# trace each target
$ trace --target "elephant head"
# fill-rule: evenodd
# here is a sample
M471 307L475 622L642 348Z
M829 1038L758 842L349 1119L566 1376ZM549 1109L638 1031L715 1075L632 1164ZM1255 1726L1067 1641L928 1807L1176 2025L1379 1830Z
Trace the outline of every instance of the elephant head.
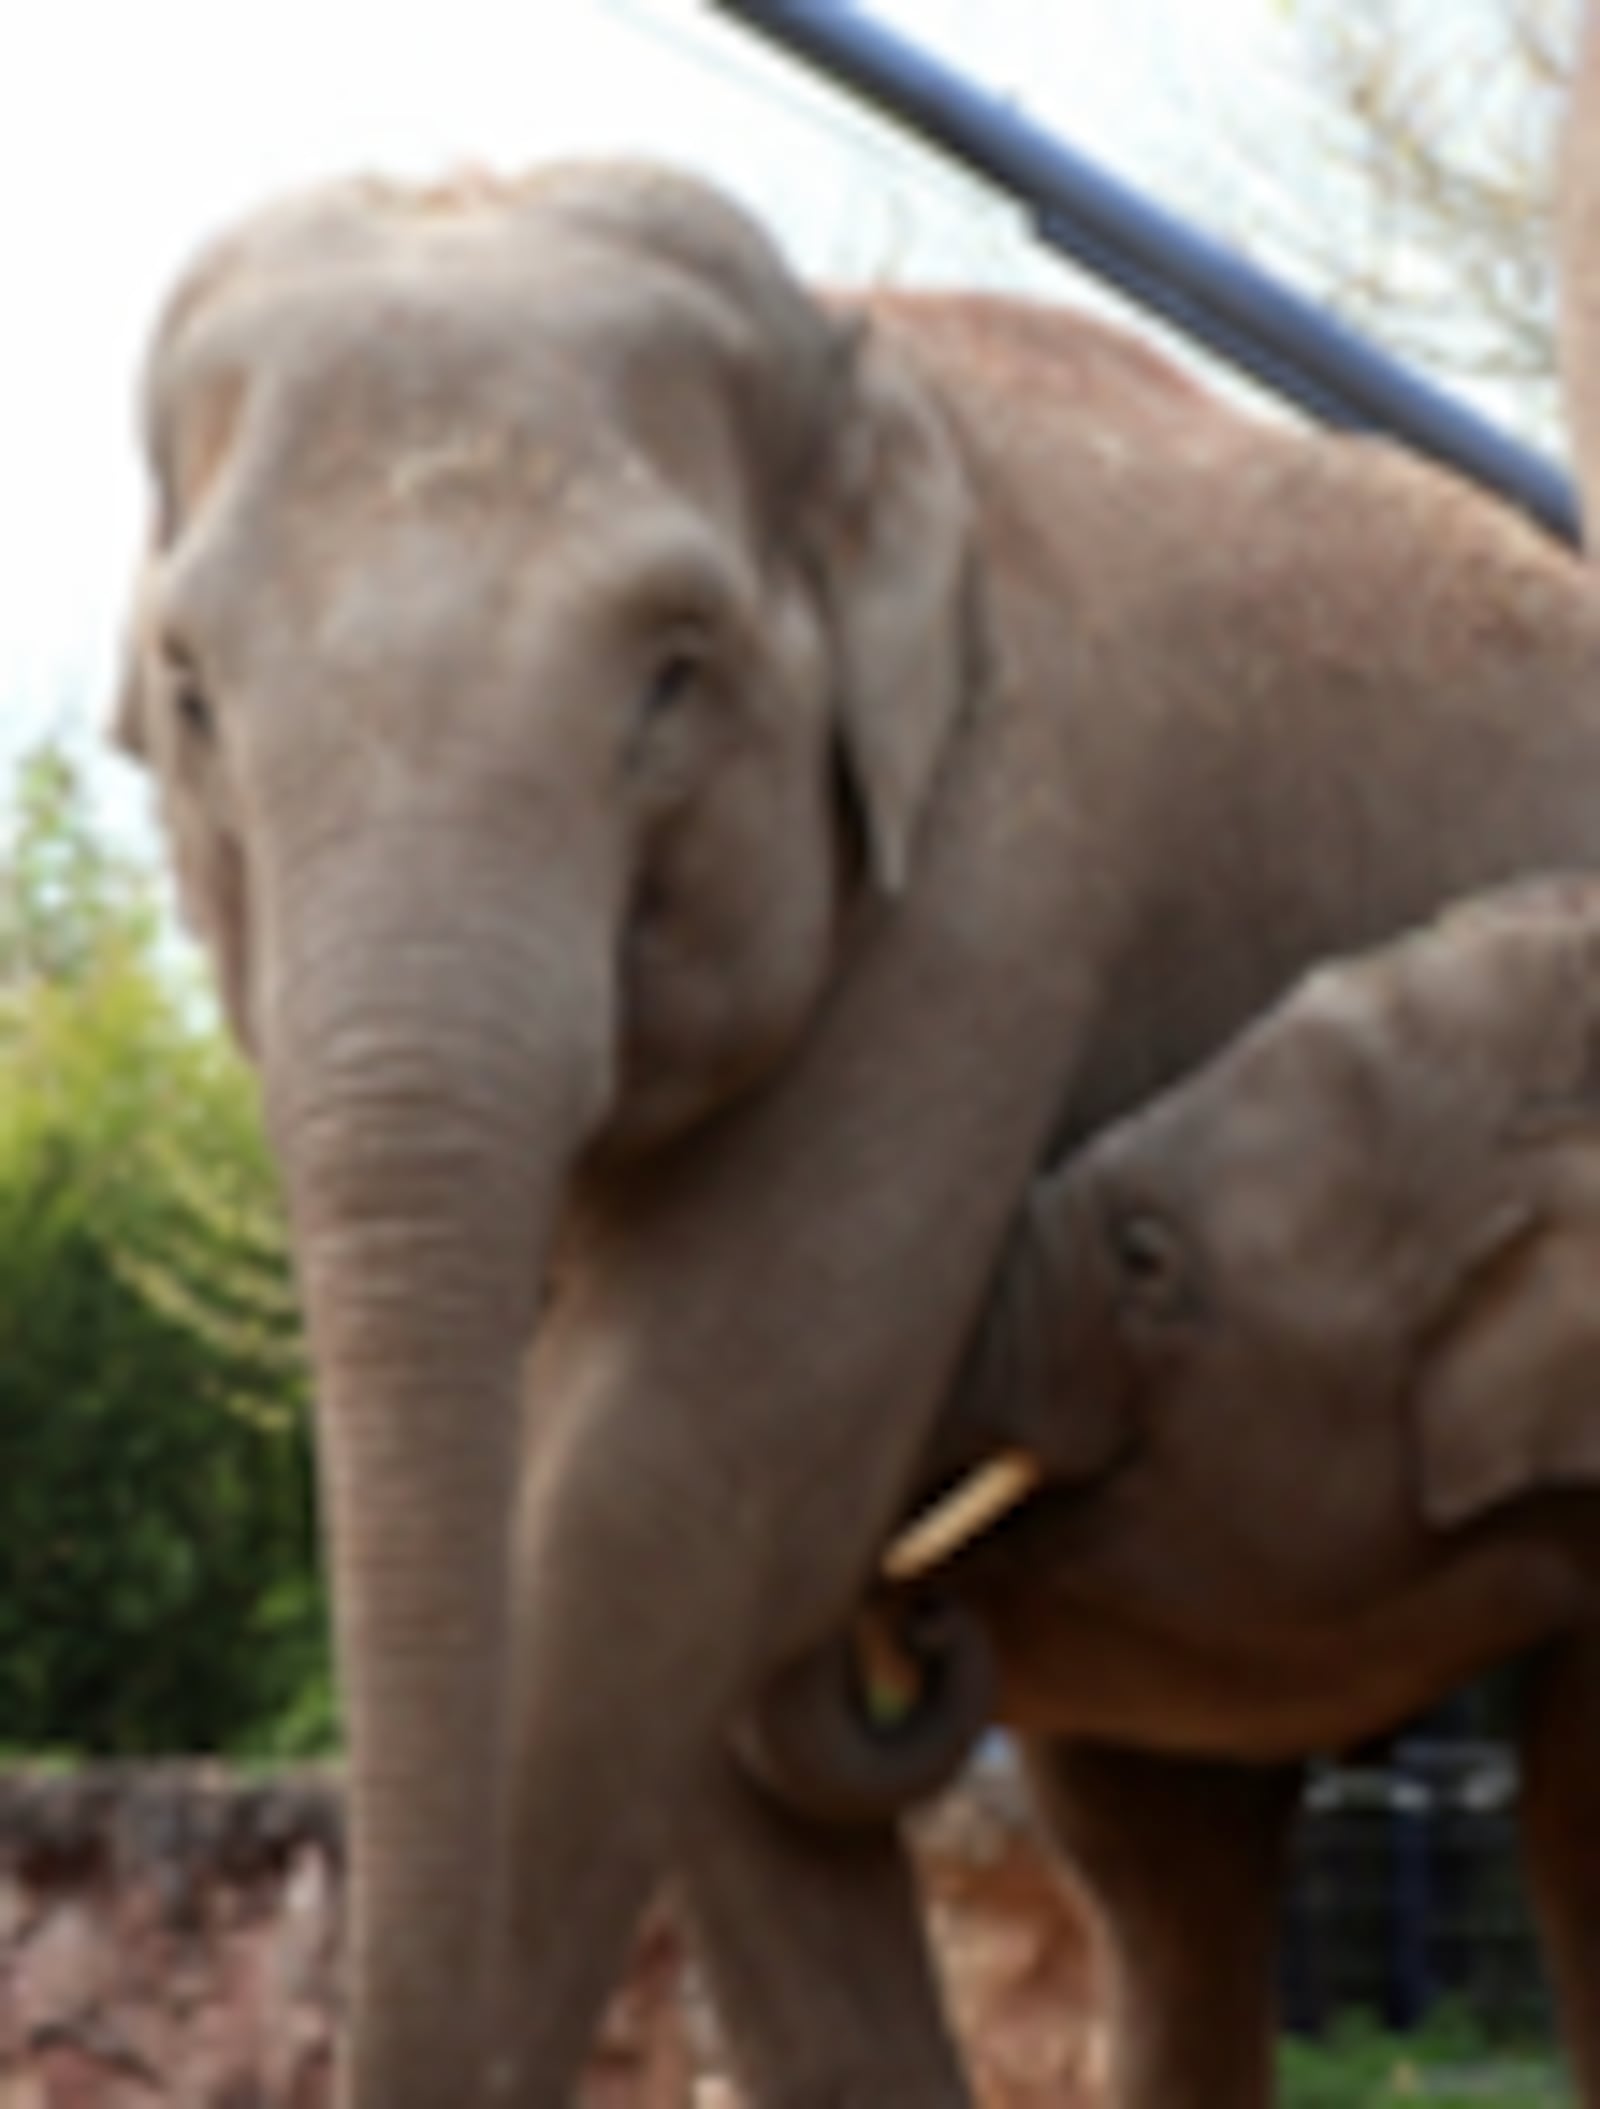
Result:
M918 381L867 331L816 306L740 212L686 179L634 166L568 167L512 187L466 183L423 193L359 182L272 209L214 245L179 286L160 323L147 376L146 437L156 495L118 732L155 773L184 907L210 953L229 1019L260 1069L311 1333L339 1651L352 1748L354 2073L361 2102L457 2098L471 2011L455 2044L406 2030L416 1991L391 1929L425 1917L437 1967L471 1984L493 1857L507 1547L520 1368L573 1186L663 1149L780 1068L835 976L856 902L908 883L921 812L979 668L965 476L951 437Z
M1145 1440L1226 1440L1227 1414L1249 1410L1251 1435L1238 1472L1260 1476L1258 1511L1280 1542L1271 1489L1294 1504L1299 1559L1336 1573L1340 1542L1358 1543L1350 1503L1374 1503L1372 1483L1342 1476L1339 1462L1377 1417L1399 1431L1394 1498L1429 1532L1469 1524L1498 1505L1549 1490L1600 1486L1600 1305L1592 1291L1600 1253L1600 885L1583 880L1529 882L1465 904L1369 957L1320 969L1196 1077L1100 1138L1065 1169L1045 1205L1096 1224L1096 1250L1061 1280L1061 1309L1114 1335L1127 1413ZM1307 1462L1309 1432L1323 1464Z
M1202 1071L1097 1139L1034 1189L944 1423L947 1438L1032 1462L1006 1478L1009 1492L1077 1490L1073 1511L1057 1508L1063 1559L1087 1559L1118 1605L1214 1632L1218 1619L1244 1626L1259 1603L1320 1613L1371 1586L1379 1549L1473 1522L1501 1503L1600 1481L1600 884L1588 880L1526 884L1469 904L1377 954L1319 970ZM914 1548L911 1588L887 1595L861 1629L797 1664L766 1695L754 1718L750 1759L787 1801L835 1820L874 1818L943 1784L987 1725L999 1679L968 1555L983 1560L984 1538L939 1518L924 1559L920 1531L890 1548L891 1570ZM860 1696L896 1612L905 1621L898 1704L877 1721ZM1127 1463L1133 1510L1106 1503L1107 1468Z

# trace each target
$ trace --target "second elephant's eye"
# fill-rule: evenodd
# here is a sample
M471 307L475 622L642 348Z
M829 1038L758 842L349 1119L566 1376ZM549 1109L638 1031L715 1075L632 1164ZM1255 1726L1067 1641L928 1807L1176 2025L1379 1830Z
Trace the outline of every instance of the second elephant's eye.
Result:
M1113 1212L1105 1222L1105 1239L1124 1304L1132 1312L1164 1319L1180 1319L1193 1314L1195 1298L1193 1272L1182 1239L1166 1219L1145 1208Z

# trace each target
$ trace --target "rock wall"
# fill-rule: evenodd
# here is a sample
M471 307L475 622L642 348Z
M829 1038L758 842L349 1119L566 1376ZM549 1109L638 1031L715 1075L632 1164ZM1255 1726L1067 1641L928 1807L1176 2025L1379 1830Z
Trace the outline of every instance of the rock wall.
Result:
M250 1779L207 1768L174 1766L0 1775L0 2109L325 2109L331 2100L341 1873L338 1790L328 1775ZM918 1840L936 1940L985 2109L1092 2109L1095 2044L1085 1931L1049 1873L1005 1782L982 1782L953 1795L920 1827ZM739 2097L724 2073L709 2015L669 1916L655 1910L640 1933L629 1974L604 2021L580 2109L738 2109Z

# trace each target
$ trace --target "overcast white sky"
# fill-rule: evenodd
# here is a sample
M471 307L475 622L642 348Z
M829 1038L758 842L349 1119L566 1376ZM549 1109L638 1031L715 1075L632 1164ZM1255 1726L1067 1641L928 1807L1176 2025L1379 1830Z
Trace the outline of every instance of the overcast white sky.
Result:
M1036 253L1008 214L975 206L975 194L690 0L273 0L272 6L182 0L0 0L0 246L6 295L0 330L0 755L51 722L83 726L102 715L125 579L138 536L141 502L129 415L141 338L165 284L201 234L275 188L358 166L425 172L466 160L508 166L575 151L646 151L694 164L730 183L777 226L806 266L829 275L1070 283ZM1284 97L1290 32L1279 0L879 0L881 13L951 52L1090 148L1197 212L1249 177L1229 117Z

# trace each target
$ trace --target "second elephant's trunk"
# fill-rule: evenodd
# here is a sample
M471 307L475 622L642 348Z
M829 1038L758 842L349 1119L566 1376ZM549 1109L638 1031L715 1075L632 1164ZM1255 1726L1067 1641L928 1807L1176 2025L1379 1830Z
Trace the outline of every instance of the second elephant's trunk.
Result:
M752 1771L780 1800L806 1817L837 1825L879 1825L947 1787L991 1724L997 1695L997 1670L990 1638L980 1619L956 1598L924 1598L869 1605L848 1629L779 1672L763 1690L736 1732L735 1746Z

